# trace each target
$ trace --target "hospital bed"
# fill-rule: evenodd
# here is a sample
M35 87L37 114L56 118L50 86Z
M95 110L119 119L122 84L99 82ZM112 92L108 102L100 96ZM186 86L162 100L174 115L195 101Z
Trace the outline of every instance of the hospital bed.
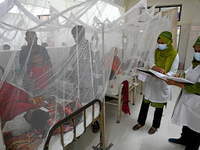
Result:
M109 100L105 103L108 104L112 105L117 106L117 123L120 123L121 118L122 108L123 100L122 102L123 94L123 81L127 80L129 84L129 101L131 98L131 104L134 105L135 105L136 93L136 87L138 86L137 79L135 76L124 75L118 74L120 75L116 75L116 78L112 80L110 80L106 94L106 98L110 99L114 99L117 100L117 103L110 102Z
M81 134L83 134L89 126L90 126L97 120L102 116L100 115L101 109L101 101L96 99L85 105L72 114L62 120L53 126L49 132L48 137L47 135L46 141L43 142L39 148L39 149L44 147L44 150L55 150L66 149L70 143L71 143L81 136ZM62 128L63 124L70 121L72 119L74 126L73 130L66 133L61 132L61 134L59 135L53 135L54 132L59 128L63 129ZM75 123L76 117L77 115L81 113L83 113L83 119L84 121L79 124L80 125L75 126L76 122ZM100 123L100 127L101 129L101 125Z
M65 149L73 142L83 134L96 120L100 119L101 105L101 101L99 100L94 100L87 104L82 104L83 106L79 109L74 112L70 115L65 118L52 126L48 134L44 139L38 138L34 138L36 133L32 131L23 134L18 137L8 136L6 133L4 136L6 147L6 149L11 150L13 150L17 148L18 150L22 150L30 144L30 147L34 147L34 149L38 149L38 150L42 149L47 150L61 150ZM64 126L71 121L71 125L70 130L64 131ZM58 129L61 133L56 133L57 131ZM80 115L81 113L81 118L77 119ZM34 137L30 139L30 135ZM75 121L80 120L77 122Z
M56 98L54 102L48 103L52 105L45 107L50 111L55 110L51 108L56 108L59 104L75 102L78 109L76 110L65 118L56 123L55 121L53 126L51 126L50 130L45 138L41 138L41 137L35 130L31 130L19 136L14 136L10 133L8 132L4 133L4 140L6 145L6 149L11 150L17 149L20 150L26 149L28 146L31 150L32 148L30 147L34 147L34 149L40 149L59 150L66 149L70 143L71 143L81 136L85 131L86 129L92 125L93 125L96 120L101 119L101 108L102 102L99 100L92 100L91 102L87 103L81 103L76 100L65 100L57 98ZM29 98L28 101L31 102L38 102L38 99L43 99L40 97L36 97L32 98ZM7 83L6 85L9 87L15 87L15 89L13 90L19 89L11 84ZM12 94L11 98L15 96L13 95ZM25 101L20 99L19 101ZM1 101L1 104L5 102ZM22 92L17 92L17 93L21 93ZM24 94L23 90L22 94ZM7 102L4 103L7 104ZM74 109L74 104L73 107Z

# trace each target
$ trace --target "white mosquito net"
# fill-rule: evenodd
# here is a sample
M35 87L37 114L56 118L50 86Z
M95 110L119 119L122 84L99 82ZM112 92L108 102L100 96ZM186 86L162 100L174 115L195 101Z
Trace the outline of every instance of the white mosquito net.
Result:
M158 35L164 30L171 31L171 21L159 13L154 16L154 7L147 9L147 4L146 0L142 0L123 15L120 15L119 9L103 1L96 0L77 2L76 5L71 5L69 0L64 3L67 8L60 4L62 9L55 9L59 5L53 2L33 0L31 3L26 0L6 0L0 4L0 45L8 44L11 48L5 48L0 51L0 69L2 72L0 84L0 113L5 142L7 149L39 149L43 147L41 143L45 138L50 128L56 123L81 107L95 99L99 99L103 101L109 81L113 78L113 75L118 74L134 76L136 68L145 66L150 55L156 48L156 43ZM72 123L70 122L64 126L64 131L66 132L72 129ZM82 115L77 116L77 124L82 121ZM59 130L54 134L60 134Z

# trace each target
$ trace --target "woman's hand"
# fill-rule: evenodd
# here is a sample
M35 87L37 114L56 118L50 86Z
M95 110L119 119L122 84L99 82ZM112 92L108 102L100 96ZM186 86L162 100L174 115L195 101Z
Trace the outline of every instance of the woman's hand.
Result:
M181 77L179 75L175 74L174 77Z
M166 71L162 68L155 66L153 66L152 69L162 74L163 74L167 75Z
M175 75L173 76L175 77L182 78L184 77L181 77L181 72L178 76L177 74Z
M179 83L175 81L168 79L164 81L169 85L174 85L179 87L183 89L185 89L185 87L183 83Z
M168 79L164 81L169 85L176 85L176 82L172 80Z
M160 67L158 72L162 73L160 74L165 74L166 76L166 71L163 69L161 68Z

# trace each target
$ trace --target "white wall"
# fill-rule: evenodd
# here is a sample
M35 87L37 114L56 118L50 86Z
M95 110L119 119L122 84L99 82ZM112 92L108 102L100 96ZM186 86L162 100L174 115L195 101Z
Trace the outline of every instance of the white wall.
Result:
M194 53L193 50L192 46L194 43L196 39L200 35L196 34L195 40L194 37L190 35L191 27L192 24L200 24L199 14L200 12L200 0L157 0L147 0L147 5L150 6L157 4L156 6L171 5L175 5L182 4L181 16L181 20L179 22L178 20L178 25L181 25L181 29L180 40L178 51L180 58L180 62L185 63L185 65L184 69L186 69L191 65L191 61ZM140 1L138 0L127 0L126 3L126 11L127 11L137 3Z
M187 50L185 64L185 69L189 67L191 65L191 61L194 55L194 52L193 47L192 47L196 40L199 35L200 37L200 20L199 16L200 12L200 1L198 0L194 0L194 6L192 10L191 9L192 14L191 19L191 24L189 37Z

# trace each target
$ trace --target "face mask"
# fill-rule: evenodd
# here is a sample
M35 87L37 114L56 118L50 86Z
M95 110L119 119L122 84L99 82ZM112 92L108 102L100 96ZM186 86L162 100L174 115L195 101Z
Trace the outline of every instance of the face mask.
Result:
M195 53L194 56L197 61L200 61L200 53Z
M158 44L158 48L161 50L166 50L168 48L167 45L168 44Z

